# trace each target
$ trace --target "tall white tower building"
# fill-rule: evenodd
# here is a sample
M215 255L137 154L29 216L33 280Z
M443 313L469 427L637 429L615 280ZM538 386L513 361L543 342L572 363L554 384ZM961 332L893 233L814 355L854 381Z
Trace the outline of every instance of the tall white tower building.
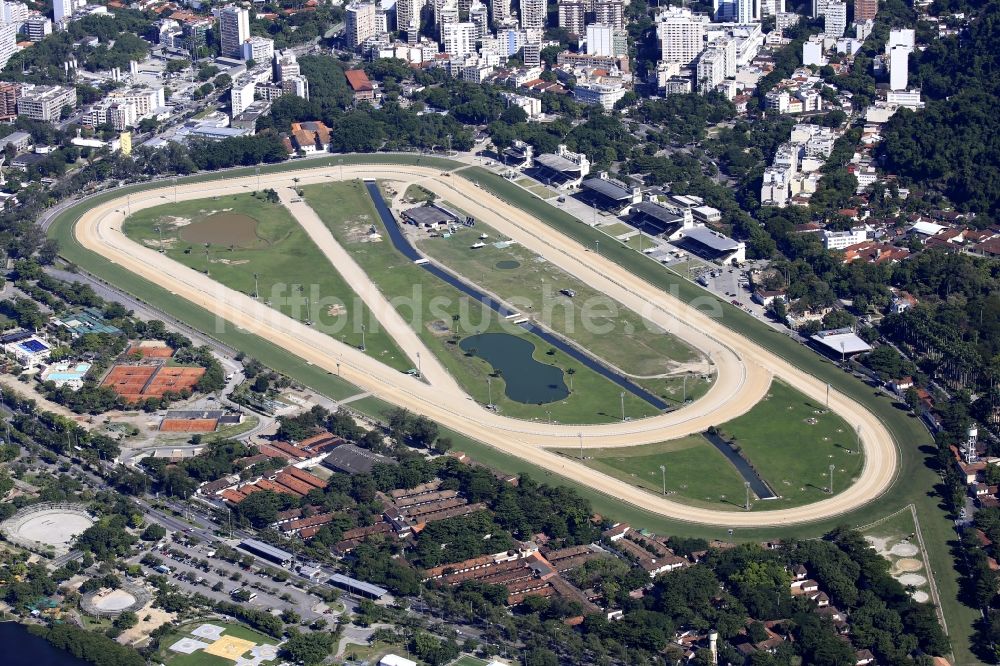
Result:
M376 34L376 7L374 3L360 2L353 2L345 9L345 34L347 46L352 49L356 49L367 40Z
M456 22L442 25L442 40L444 51L452 56L453 60L461 60L475 52L475 44L476 24L469 22Z
M233 5L227 5L219 11L219 26L222 56L240 58L242 54L243 43L250 37L249 22L249 13L247 9Z
M824 16L824 33L829 36L839 38L843 36L847 26L847 2L831 1L827 5L826 12Z
M401 31L406 33L407 42L414 45L419 39L420 13L423 3L418 0L397 0L395 4L396 24L397 30Z
M546 25L547 11L547 4L545 0L520 0L520 15L521 27L526 30L531 29L544 29Z
M686 67L700 54L704 47L704 35L707 17L693 14L690 10L672 7L661 12L658 17L657 30L657 35L661 43L661 60L668 62L676 62Z

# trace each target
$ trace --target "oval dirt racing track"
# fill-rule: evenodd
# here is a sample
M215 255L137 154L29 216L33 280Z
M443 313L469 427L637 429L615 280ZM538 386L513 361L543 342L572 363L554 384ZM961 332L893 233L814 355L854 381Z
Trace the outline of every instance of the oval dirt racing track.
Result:
M73 232L81 245L132 272L217 315L220 320L278 344L301 359L333 373L338 367L343 378L384 400L430 418L465 435L650 512L687 522L728 527L759 527L814 522L849 512L878 497L892 485L898 462L898 451L887 428L866 407L835 391L830 391L829 408L860 429L865 458L863 470L855 483L838 495L805 506L767 511L739 512L688 506L648 492L544 449L552 446L615 447L659 442L697 433L745 413L765 396L773 375L822 404L828 385L727 328L718 320L639 279L620 266L592 252L519 209L458 176L443 177L440 169L400 165L345 165L268 174L266 185L276 189L331 182L338 179L378 178L405 184L417 182L515 241L699 349L711 359L717 371L716 383L702 399L673 412L635 421L584 426L537 423L504 417L480 406L464 392L397 314L374 306L373 313L411 359L421 350L423 381L393 370L357 349L344 344L125 237L120 228L127 213L179 200L188 200L254 191L257 181L254 176L158 188L98 204L81 214ZM377 304L376 287L363 275L344 276L351 285L367 284L366 304ZM354 270L337 263L340 272Z

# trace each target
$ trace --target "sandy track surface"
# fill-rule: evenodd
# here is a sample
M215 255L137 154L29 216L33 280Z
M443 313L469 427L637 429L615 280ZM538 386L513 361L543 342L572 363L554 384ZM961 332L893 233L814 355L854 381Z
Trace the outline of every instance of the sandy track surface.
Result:
M897 450L887 430L870 411L835 391L830 394L830 407L850 423L860 426L866 462L858 481L837 496L802 507L750 513L690 507L647 492L543 449L547 446L613 447L659 442L699 432L745 413L765 395L773 374L816 400L825 401L826 385L725 327L721 322L659 290L461 177L443 177L439 170L424 167L368 165L342 168L344 178L385 178L405 183L416 181L550 261L701 350L711 358L717 370L715 385L703 398L680 410L637 421L585 426L537 423L511 419L485 409L464 393L450 377L443 377L411 329L383 316L380 321L408 353L422 351L425 382L390 369L373 358L307 326L125 237L120 226L128 212L171 202L175 193L171 186L100 204L83 214L74 230L81 245L217 315L219 326L234 325L275 342L303 360L333 372L339 366L344 378L382 399L424 415L480 441L644 509L684 521L734 527L754 527L812 522L844 513L875 499L891 485L897 465ZM252 177L178 186L176 198L186 200L252 191L257 181ZM276 188L328 182L341 176L339 166L268 175L268 186ZM367 278L345 269L345 277L364 298L374 296ZM308 230L309 222L296 207L293 211ZM336 252L335 241L323 251Z

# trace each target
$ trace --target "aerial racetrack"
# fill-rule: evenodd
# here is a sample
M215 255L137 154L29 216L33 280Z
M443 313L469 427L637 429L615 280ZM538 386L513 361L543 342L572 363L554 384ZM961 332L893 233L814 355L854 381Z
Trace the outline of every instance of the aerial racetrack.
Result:
M339 165L270 172L263 186L277 190L284 203L409 359L421 359L421 378L402 373L352 345L344 343L172 259L122 233L123 222L137 211L175 201L187 201L255 191L262 186L259 176L236 176L205 182L172 184L110 199L95 199L76 220L73 230L77 243L124 269L170 291L172 295L215 314L220 326L234 326L276 343L306 363L317 366L388 402L428 417L446 427L615 498L660 515L687 522L728 527L756 527L810 523L845 514L879 498L893 483L900 460L896 444L882 421L865 406L726 326L724 318L714 317L651 284L464 177L443 173L440 168L401 164ZM455 205L517 243L700 351L712 364L717 378L704 396L680 409L636 420L588 425L572 425L521 420L491 411L472 399L373 283L318 223L312 210L294 194L305 186L355 179L391 181L402 191L414 183ZM803 506L746 512L686 505L607 475L550 448L606 449L660 443L694 434L747 413L767 395L774 378L821 404L828 402L830 410L858 429L865 464L852 485L835 495Z

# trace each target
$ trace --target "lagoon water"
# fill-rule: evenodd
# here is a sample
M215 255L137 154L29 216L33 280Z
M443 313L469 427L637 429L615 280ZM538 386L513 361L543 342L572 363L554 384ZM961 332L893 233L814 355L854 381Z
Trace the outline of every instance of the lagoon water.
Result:
M541 404L554 402L566 398L569 394L561 368L540 362L532 356L536 348L529 340L507 333L485 333L464 338L459 345L464 351L484 359L496 369L502 372L507 397L514 401L527 404Z
M24 626L13 622L0 623L0 644L4 645L3 654L0 661L4 666L90 666L88 663L52 646L45 640L30 634Z

